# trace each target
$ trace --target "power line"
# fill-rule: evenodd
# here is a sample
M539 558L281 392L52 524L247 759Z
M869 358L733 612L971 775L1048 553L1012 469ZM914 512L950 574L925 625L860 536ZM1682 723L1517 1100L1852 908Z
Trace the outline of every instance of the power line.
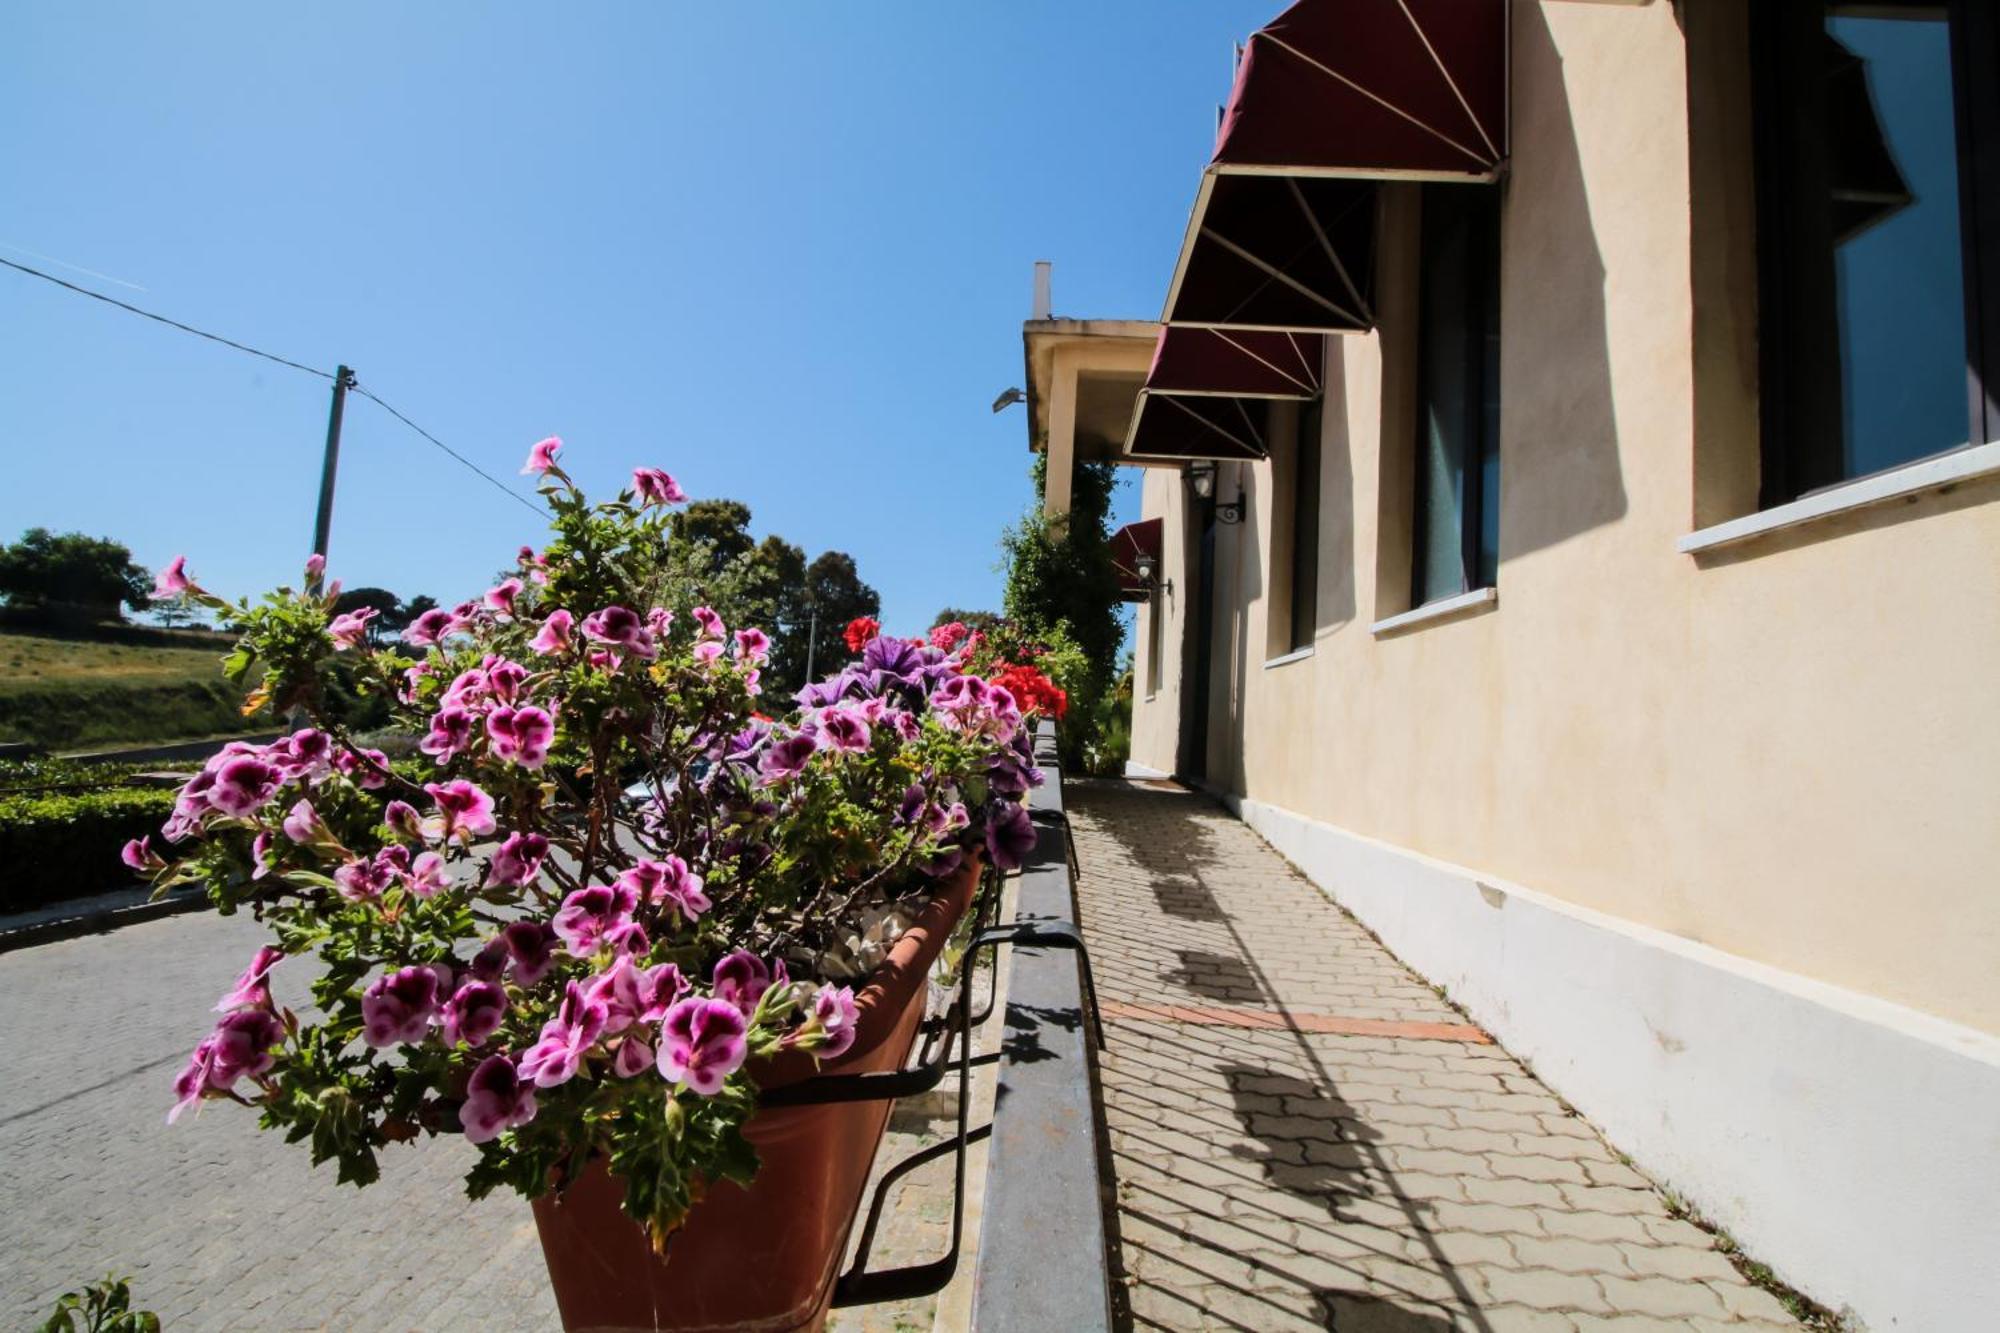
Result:
M191 334L302 372L329 380L334 378L333 374L261 350L138 307L121 300L67 281L35 268L1 257L0 264L39 278L69 290Z
M365 386L357 382L353 386L354 391L371 400L427 441L444 452L539 517L545 517L544 511L513 488L501 481L412 421Z
M38 269L1 257L0 264L44 280L66 289L171 327L266 360L328 380L334 380L336 375L261 350L144 309L110 296L70 282ZM425 430L367 388L356 382L354 390L373 401L417 434L514 500L540 516L545 512L519 493Z

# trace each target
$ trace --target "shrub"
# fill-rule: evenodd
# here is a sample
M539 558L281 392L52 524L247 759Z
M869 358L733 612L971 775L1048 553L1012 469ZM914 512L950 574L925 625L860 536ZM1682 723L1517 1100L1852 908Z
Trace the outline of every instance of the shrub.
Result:
M0 881L0 910L17 911L134 883L135 875L118 861L122 844L153 831L174 808L173 790L129 788L0 795L0 865L7 869Z

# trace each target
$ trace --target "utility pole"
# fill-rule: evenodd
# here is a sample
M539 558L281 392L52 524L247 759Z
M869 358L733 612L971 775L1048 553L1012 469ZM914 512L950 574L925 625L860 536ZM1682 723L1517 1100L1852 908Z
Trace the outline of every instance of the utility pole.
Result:
M813 680L814 654L816 639L817 611L816 604L811 612L805 674L805 682L810 685Z
M340 438L346 393L355 382L354 372L344 364L338 366L334 379L330 412L319 492L312 552L323 557L327 554L334 496Z

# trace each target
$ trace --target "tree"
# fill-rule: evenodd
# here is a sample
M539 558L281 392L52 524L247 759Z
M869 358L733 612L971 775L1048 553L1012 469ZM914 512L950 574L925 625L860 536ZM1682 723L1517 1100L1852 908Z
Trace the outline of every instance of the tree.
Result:
M751 552L758 545L749 530L752 510L742 502L729 499L716 498L693 501L672 516L671 529L676 539L684 543L705 545L709 549L714 567L718 569Z
M932 630L954 622L963 624L972 630L989 632L1003 620L1002 616L997 612L968 610L947 607L939 612L934 618L931 625Z
M815 673L823 675L826 668L851 656L841 638L841 631L854 618L879 616L880 600L877 591L861 580L854 559L844 552L828 551L817 557L805 571L805 608L809 614L817 613L818 628Z
M151 578L147 570L132 561L129 548L108 538L93 538L79 532L55 534L39 526L27 531L20 542L0 548L0 594L5 596L9 605L87 614L91 619L122 619L121 606L144 611L150 604Z

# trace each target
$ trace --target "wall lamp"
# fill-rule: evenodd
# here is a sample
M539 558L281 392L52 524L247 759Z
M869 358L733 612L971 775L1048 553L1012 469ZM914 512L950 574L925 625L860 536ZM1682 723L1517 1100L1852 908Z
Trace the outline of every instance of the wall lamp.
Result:
M1026 401L1026 396L1023 390L1017 387L1010 387L1002 392L995 400L992 405L992 412L997 413L1014 404Z
M1207 460L1188 465L1184 477L1191 491L1198 499L1212 500L1215 495L1217 472L1216 464ZM1214 509L1216 521L1225 524L1239 524L1244 516L1244 504L1240 488L1236 501L1216 503Z
M1162 581L1158 579L1159 569L1157 560L1153 555L1142 553L1135 558L1134 569L1142 588L1149 596L1153 589L1163 589L1171 597L1173 585L1171 579Z

